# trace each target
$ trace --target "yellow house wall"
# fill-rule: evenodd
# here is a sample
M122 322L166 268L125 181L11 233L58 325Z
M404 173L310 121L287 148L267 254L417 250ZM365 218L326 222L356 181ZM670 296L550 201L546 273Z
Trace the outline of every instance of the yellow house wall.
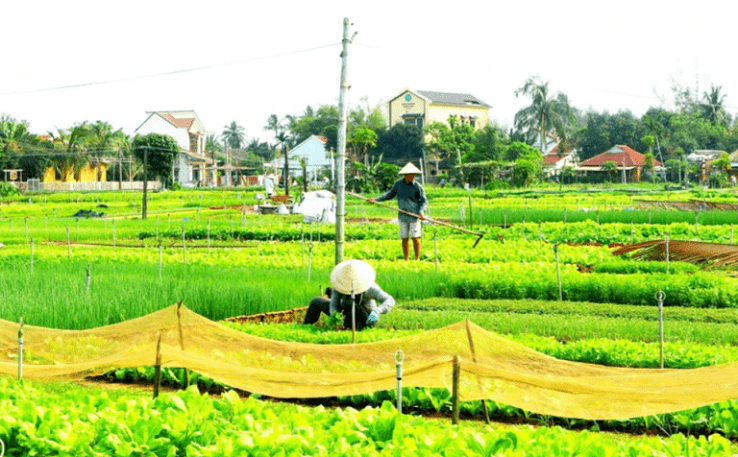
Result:
M428 102L423 98L411 91L404 91L401 95L397 97L389 103L389 125L392 126L399 122L404 122L403 115L406 114L426 114L426 106ZM406 101L406 95L410 94L412 100Z
M472 116L476 116L475 127L477 129L481 128L489 122L489 116L488 109L484 107L471 107L452 105L440 105L432 104L426 115L425 123L429 124L435 121L446 123L449 117L453 115L459 117L463 116L467 117Z
M424 126L436 121L446 123L449 117L453 115L459 116L476 116L475 128L479 129L486 125L489 121L489 111L488 107L433 104L411 91L408 90L403 92L389 103L388 117L390 126L394 125L399 122L404 122L403 114L420 114L424 115ZM405 95L410 94L411 100L407 101Z
M52 167L47 167L44 172L43 182L47 183L58 182L97 182L97 168L93 165L87 165L80 171L80 178L78 181L74 179L74 174L71 170L66 176L66 180L57 180L54 168ZM100 164L101 182L107 182L107 164Z

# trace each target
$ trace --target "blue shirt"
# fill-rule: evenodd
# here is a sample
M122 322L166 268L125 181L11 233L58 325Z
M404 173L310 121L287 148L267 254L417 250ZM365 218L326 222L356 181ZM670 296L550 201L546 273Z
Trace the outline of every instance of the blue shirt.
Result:
M425 212L428 202L425 192L422 185L415 180L409 184L405 183L404 177L394 183L391 189L383 195L375 199L378 202L390 200L396 197L398 202L398 209L415 214L421 214ZM419 218L402 213L398 213L399 220L403 222L415 222Z

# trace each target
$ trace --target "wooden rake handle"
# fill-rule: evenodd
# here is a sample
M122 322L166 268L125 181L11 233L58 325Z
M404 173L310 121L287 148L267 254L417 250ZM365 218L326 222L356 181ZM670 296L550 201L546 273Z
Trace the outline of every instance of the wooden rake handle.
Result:
M440 225L465 233L477 236L478 237L473 246L473 248L477 246L484 234L479 232L475 232L449 223L438 220L432 219L423 219L435 224ZM374 202L371 204L374 204L390 209L398 211L398 212L418 218L421 215L410 212L379 202ZM346 191L346 194L360 199L365 201L369 201L369 199L360 195L350 192Z

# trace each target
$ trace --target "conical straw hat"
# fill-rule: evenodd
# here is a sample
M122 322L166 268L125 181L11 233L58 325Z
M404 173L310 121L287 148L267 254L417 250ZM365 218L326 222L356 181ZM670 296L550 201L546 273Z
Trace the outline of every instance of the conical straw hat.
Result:
M353 293L358 294L362 293L369 289L374 283L376 278L376 271L367 263L360 260L347 260L336 265L332 271L330 279L334 289L343 294L349 294Z
M416 167L410 162L409 162L399 171L398 175L403 175L410 174L417 175L422 173L421 170Z

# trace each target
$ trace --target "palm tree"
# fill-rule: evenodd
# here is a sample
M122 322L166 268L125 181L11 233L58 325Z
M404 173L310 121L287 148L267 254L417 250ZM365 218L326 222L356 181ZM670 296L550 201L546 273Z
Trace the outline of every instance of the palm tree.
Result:
M722 86L717 86L711 85L710 93L704 91L703 96L705 103L703 107L703 116L705 117L714 125L721 123L725 116L723 105L726 95L720 93L722 89Z
M27 144L29 144L34 136L28 132L28 124L24 121L18 122L13 118L4 114L0 120L0 164L5 168L17 168L19 158Z
M61 178L65 183L71 173L75 179L78 179L82 167L88 162L89 158L87 155L83 154L90 129L86 121L67 130L57 128L57 132L47 132L52 136L52 140L56 154L53 160L54 166Z
M546 152L546 134L554 130L557 124L562 118L562 111L569 110L568 101L565 95L557 93L552 96L549 92L548 82L544 83L536 76L528 79L522 87L515 91L516 97L522 94L531 97L532 101L531 105L520 110L516 114L514 122L517 130L526 132L530 138L534 134L540 134L540 145L542 154Z
M276 114L271 114L268 119L267 124L264 128L264 130L270 130L274 132L275 139L280 145L281 143L282 154L284 158L284 176L285 194L289 196L289 156L288 151L293 140L287 131L286 121L291 122L294 118L289 117L280 121Z
M118 154L118 149L122 143L122 137L125 136L120 128L114 132L111 125L106 122L98 121L94 124L89 125L88 133L85 142L91 155L94 159L96 167L96 181L102 181L100 162L104 155Z
M225 141L228 146L232 149L240 149L245 143L245 129L234 121L233 120L230 124L225 126L223 131L221 135Z

